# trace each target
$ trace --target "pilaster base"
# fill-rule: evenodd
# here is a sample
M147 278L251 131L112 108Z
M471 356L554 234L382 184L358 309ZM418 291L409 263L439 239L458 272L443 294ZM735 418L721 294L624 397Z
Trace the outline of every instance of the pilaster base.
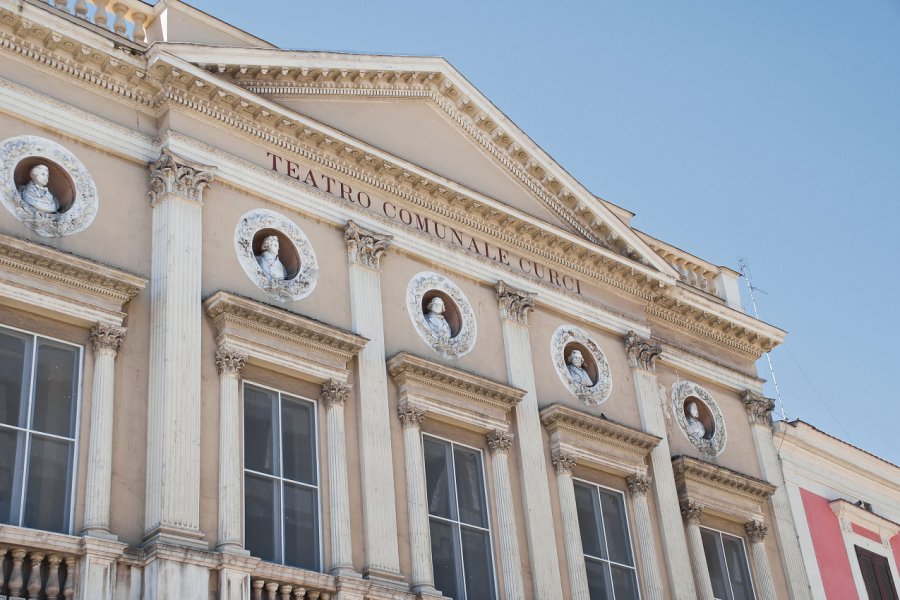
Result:
M84 553L79 565L80 575L78 580L80 590L79 597L100 600L113 600L115 596L117 571L117 561L122 555L127 545L116 541L86 537L81 540Z
M335 577L345 577L349 578L362 579L362 574L353 569L352 566L336 566L331 569L328 574Z
M409 586L402 574L392 571L384 570L372 567L368 567L364 572L362 576L374 584L403 591L409 591Z
M209 543L204 540L202 532L195 530L170 526L159 526L145 534L144 541L141 548L147 548L154 545L177 546L184 547L196 550L209 551Z
M157 555L150 558L144 568L142 600L159 600L165 598L169 598L181 600L209 600L209 591L210 573L209 566L178 561ZM241 596L237 596L236 600L244 600Z

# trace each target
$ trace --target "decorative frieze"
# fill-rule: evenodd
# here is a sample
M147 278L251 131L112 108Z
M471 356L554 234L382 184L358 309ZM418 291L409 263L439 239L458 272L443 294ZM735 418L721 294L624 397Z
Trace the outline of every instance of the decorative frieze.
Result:
M521 291L513 288L501 280L495 287L502 319L503 318L513 320L527 326L527 320L528 312L533 310L536 294Z
M491 453L499 452L508 453L512 445L513 435L507 431L497 430L489 432L486 436L486 442Z
M174 194L191 201L202 204L202 193L215 177L215 168L193 163L175 155L168 148L164 148L158 160L150 164L150 188L148 195L153 206L168 194Z
M770 426L772 425L772 412L775 407L775 400L767 398L749 389L742 393L741 398L749 417L751 423L758 423Z
M240 377L246 360L246 356L234 350L224 348L216 351L215 360L219 373L223 375L228 374L234 375Z
M352 220L348 220L345 230L344 237L348 250L349 261L358 263L375 270L380 270L380 261L391 245L394 236L375 233L370 230L362 228Z
M98 323L98 324L91 328L90 337L93 348L95 352L110 351L114 354L118 352L125 338L126 333L125 329Z
M629 331L625 337L625 348L629 363L632 368L641 368L652 372L655 371L655 362L662 352L662 346L650 344L649 341L640 337L633 331Z
M344 406L349 399L352 387L348 384L335 379L331 379L322 384L321 391L321 398L327 407L334 405Z

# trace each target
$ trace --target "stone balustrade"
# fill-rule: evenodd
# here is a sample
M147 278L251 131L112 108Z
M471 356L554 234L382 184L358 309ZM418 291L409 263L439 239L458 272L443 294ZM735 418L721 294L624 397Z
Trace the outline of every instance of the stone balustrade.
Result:
M52 552L16 545L0 545L0 597L56 600L73 598L75 591L75 578L77 557L71 554Z
M147 43L146 27L154 16L153 7L139 0L46 0L49 5L138 43L143 44Z
M251 600L331 600L332 596L332 592L319 589L313 589L300 585L255 578L251 580Z

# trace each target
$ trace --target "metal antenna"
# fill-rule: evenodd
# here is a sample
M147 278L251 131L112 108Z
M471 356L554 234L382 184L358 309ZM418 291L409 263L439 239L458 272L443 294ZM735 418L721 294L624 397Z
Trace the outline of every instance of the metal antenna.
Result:
M758 289L754 287L748 263L743 257L738 257L741 274L746 281L749 292L749 295L755 318L760 320L757 304L755 298L755 291ZM765 354L770 372L773 385L776 395L776 401L780 414L781 420L786 421L787 419L785 411L770 352L766 352Z

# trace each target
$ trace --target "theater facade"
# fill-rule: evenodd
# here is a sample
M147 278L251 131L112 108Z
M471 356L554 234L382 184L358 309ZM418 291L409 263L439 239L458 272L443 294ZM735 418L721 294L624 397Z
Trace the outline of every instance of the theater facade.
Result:
M736 274L632 227L632 213L586 190L443 59L285 51L181 2L0 0L0 484L0 596L67 599L394 600L440 596L459 599L763 599L812 597L773 440L771 410L754 363L786 334L742 312Z

